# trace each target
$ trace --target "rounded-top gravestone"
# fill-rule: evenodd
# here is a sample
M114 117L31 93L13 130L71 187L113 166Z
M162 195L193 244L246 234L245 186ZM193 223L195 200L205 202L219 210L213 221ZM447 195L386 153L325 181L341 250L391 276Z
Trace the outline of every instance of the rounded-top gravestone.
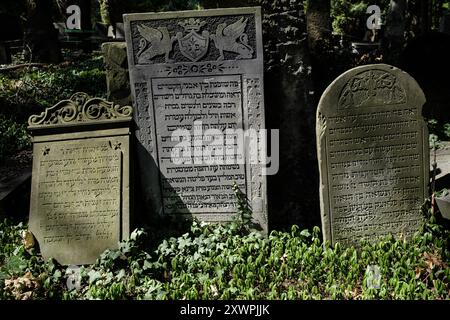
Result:
M317 112L316 134L320 174L321 217L324 239L348 245L357 244L360 239L372 241L389 234L399 238L408 238L419 229L422 219L420 209L427 195L427 187L429 180L429 157L428 134L426 124L422 117L422 107L425 102L425 96L416 81L406 73L394 67L382 64L359 67L349 70L336 79L326 90L321 98Z

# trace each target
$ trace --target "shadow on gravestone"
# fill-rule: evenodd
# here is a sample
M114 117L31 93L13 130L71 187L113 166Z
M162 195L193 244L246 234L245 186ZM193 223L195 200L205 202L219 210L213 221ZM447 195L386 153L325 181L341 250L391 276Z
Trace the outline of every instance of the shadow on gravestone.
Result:
M158 181L161 179L163 184L166 180L165 177L158 167L153 158L134 135L132 139L136 158L133 162L134 167L133 170L134 191L133 200L133 225L137 227L143 227L149 231L149 237L148 242L150 247L159 245L160 241L171 236L176 237L189 232L192 220L192 215L187 214L184 219L179 219L169 215L163 215L158 212L162 206L161 204L156 205L152 199L161 198L160 192L160 188L152 188L155 186L150 184L145 185L140 183L142 181ZM182 204L182 211L189 212L181 199L170 185L166 184L169 193L173 194L176 203Z
M412 40L405 49L401 56L399 66L413 77L414 77L421 87L425 94L427 101L423 110L423 115L429 119L433 118L438 120L439 124L450 123L450 82L449 78L450 72L450 35L437 32L429 32Z
M218 8L250 6L261 6L263 15L263 27L265 99L266 128L271 129L280 129L280 139L279 144L280 155L279 172L275 175L267 177L269 228L277 230L289 230L294 223L303 228L310 228L320 225L319 195L316 191L319 185L319 176L317 162L315 139L315 106L313 102L313 96L308 94L312 89L312 80L310 76L310 61L308 52L306 18L304 14L304 5L302 1L264 0L237 0L233 1L213 0L205 0L200 3L207 8Z

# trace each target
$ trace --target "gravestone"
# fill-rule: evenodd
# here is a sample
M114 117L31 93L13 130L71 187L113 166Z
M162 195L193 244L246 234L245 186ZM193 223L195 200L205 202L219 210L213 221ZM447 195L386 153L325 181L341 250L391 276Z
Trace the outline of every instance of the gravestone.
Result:
M128 53L132 97L136 112L134 118L137 125L136 136L139 142L138 151L138 165L141 177L145 205L155 213L173 217L195 217L204 221L219 222L232 220L236 213L236 201L232 189L233 181L247 195L253 210L254 222L267 232L267 210L266 183L261 164L247 160L248 148L243 152L235 145L226 148L226 156L217 158L212 164L203 157L195 157L196 153L203 155L211 141L201 144L207 130L215 130L215 135L210 136L214 140L232 130L264 130L263 61L261 25L261 13L259 8L226 9L124 15L125 31ZM185 138L194 157L173 156L177 150L179 141L173 139L172 134L177 130L185 130L190 136ZM236 145L244 142L239 135L228 134L225 138L233 140ZM258 143L258 148L262 147L263 143Z
M360 239L373 241L388 234L408 238L418 230L422 220L420 210L428 191L427 187L429 180L429 151L427 127L422 117L422 107L425 102L424 94L414 79L399 69L383 64L359 67L349 70L336 79L323 94L318 107L316 131L320 174L320 188L322 227L324 239L345 244L357 244Z
M125 42L106 42L102 44L102 50L106 72L107 94L107 99L117 104L123 105L127 105L131 104L129 78L126 46Z
M29 227L37 240L44 258L54 257L59 263L66 265L93 264L104 250L117 248L118 242L129 236L130 201L129 174L130 122L132 118L132 107L116 105L99 98L91 98L84 93L76 93L68 100L64 100L40 114L29 117L29 129L33 136L33 157L32 180Z
M444 189L450 189L450 141L440 141L437 150L430 150L430 171L431 173L435 172L435 190L438 191ZM436 161L436 171L434 171L433 162Z
M124 34L124 24L122 23L116 23L115 34L115 39L117 40L121 40L123 41L125 39Z

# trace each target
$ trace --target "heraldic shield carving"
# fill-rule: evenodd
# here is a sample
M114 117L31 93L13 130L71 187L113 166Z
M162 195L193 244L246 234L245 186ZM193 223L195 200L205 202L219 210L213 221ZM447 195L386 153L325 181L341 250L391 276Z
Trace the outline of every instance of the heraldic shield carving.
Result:
M193 62L197 61L203 57L207 53L209 44L209 31L203 31L201 35L198 33L202 27L207 23L197 19L191 18L186 21L178 23L189 33L183 37L183 33L178 32L176 36L179 44L181 53Z
M213 48L219 52L219 56L217 60L224 60L224 51L237 54L233 59L250 59L253 57L254 49L249 43L247 34L245 32L248 23L248 19L240 18L230 23L220 23L215 28L215 33L202 29L206 28L207 22L194 18L187 19L178 23L185 31L178 31L175 36L171 36L170 32L166 26L162 26L154 28L144 24L137 24L137 30L140 36L138 49L136 55L138 64L149 64L155 57L164 55L164 61L168 63L174 62L168 57L174 49L173 44L178 41L178 50L183 56L192 62L197 62L208 54L210 47L210 41L214 42Z

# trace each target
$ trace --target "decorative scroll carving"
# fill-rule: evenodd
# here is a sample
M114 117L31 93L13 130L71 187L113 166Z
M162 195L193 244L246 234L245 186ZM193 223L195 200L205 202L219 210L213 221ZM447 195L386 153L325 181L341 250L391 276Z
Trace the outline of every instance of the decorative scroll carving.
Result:
M39 115L33 115L29 118L28 122L30 126L40 126L84 122L125 118L131 117L133 110L131 106L126 106L116 105L112 102L107 101L101 98L92 98L85 93L75 93L70 99L61 101L54 106L47 109Z
M391 105L403 103L406 103L406 92L393 74L382 70L369 70L356 75L346 84L340 96L339 100L338 109L344 109L358 107Z
M261 109L262 102L261 81L259 78L253 78L249 79L245 79L249 123L251 127L256 129L259 131L261 128L262 107ZM252 180L251 178L252 190L252 197L262 197L262 182L261 178L262 170L261 164L256 164L250 167ZM261 146L262 146L261 142L258 137L258 145L260 149L258 150L258 154L262 153Z

